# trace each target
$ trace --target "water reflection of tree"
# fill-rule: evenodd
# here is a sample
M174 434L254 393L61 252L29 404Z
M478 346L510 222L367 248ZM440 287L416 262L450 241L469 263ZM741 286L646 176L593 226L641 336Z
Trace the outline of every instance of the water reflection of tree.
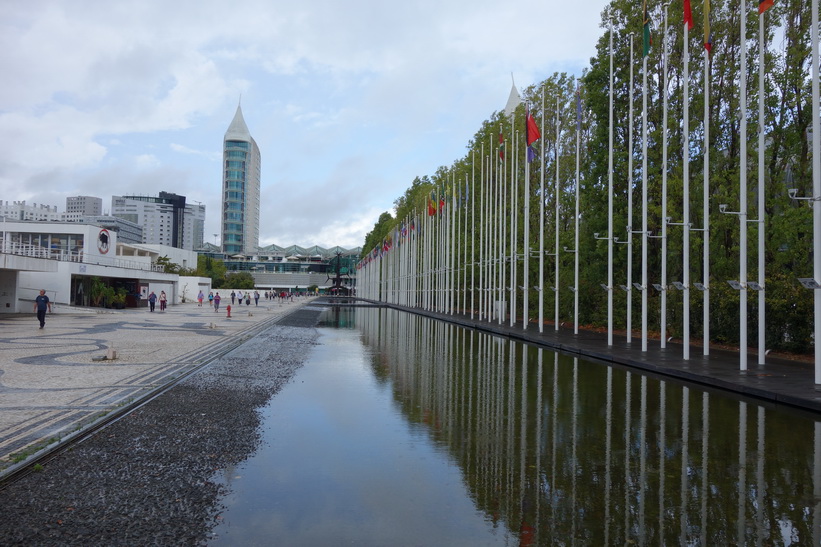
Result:
M635 542L650 544L747 544L753 540L780 541L782 529L800 542L811 542L813 527L813 419L777 408L770 409L595 363L582 361L416 316L383 309L367 309L357 316L366 344L374 348L373 370L382 382L392 381L394 398L405 417L447 451L460 468L476 507L521 540L542 544L602 545Z

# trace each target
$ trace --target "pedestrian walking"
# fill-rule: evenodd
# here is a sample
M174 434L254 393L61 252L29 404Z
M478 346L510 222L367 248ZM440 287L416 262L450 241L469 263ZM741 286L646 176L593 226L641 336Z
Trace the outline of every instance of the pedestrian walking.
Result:
M247 306L250 306L251 299L251 295L250 292L246 292L245 297L246 297L245 302Z
M231 298L231 302L233 306L234 305L236 296L236 294L233 290L230 294Z
M38 296L35 298L34 309L37 315L37 318L40 324L40 329L43 329L45 325L45 321L46 311L51 312L52 310L51 302L46 294L44 289L41 289Z
M156 294L152 291L151 291L148 297L150 312L154 312L155 310L155 306L157 299L157 298Z
M254 296L255 306L258 306L258 302L260 297L260 294L257 292L259 291L254 291Z
M214 311L216 312L218 311L221 298L218 292L217 292L213 299L214 307Z
M198 307L202 307L202 305L204 298L204 294L202 290L200 290L197 297L198 301Z
M165 291L161 291L159 299L160 303L160 309L161 311L165 311L167 303L167 297Z
M209 307L212 307L213 309L214 294L213 292L209 292L208 298L209 300Z

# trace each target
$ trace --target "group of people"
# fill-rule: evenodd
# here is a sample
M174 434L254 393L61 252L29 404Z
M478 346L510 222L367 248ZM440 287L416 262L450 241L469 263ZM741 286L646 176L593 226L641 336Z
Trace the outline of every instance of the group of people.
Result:
M260 294L257 290L243 292L242 290L236 291L232 291L230 294L232 305L238 304L242 305L244 300L245 305L250 306L252 298L257 307L260 298ZM150 312L154 312L157 300L160 304L160 311L165 311L167 307L167 296L165 291L161 291L158 297L155 292L151 291L147 298L149 305ZM279 293L272 291L264 291L264 298L267 300L273 300L277 298L286 299L293 299L293 293L283 291ZM219 310L221 298L219 292L210 291L207 297L208 303L215 311ZM204 292L200 290L197 297L198 306L201 307L206 298ZM39 319L39 308L35 308L38 314Z
M241 290L237 292L232 291L230 294L232 306L237 300L241 306L244 300L246 305L250 306L251 301L252 297L257 307L260 296L259 292L255 290L253 294L248 290L243 296L243 292Z
M148 297L150 312L154 312L156 303L159 299L160 305L160 311L165 311L167 307L167 296L164 290L160 292L159 298L155 293L156 292L151 291Z
M40 294L35 298L34 310L37 314L37 318L40 323L40 329L44 329L46 312L51 312L51 303L49 299L45 294L45 290L40 290ZM250 306L252 297L257 307L260 298L260 294L257 290L244 292L240 291L236 292L232 290L230 294L232 306L237 302L241 305L244 301L247 306ZM154 313L157 300L160 304L160 311L165 311L167 307L167 297L166 293L163 289L158 296L154 291L151 291L147 298L149 305L149 311ZM279 293L272 291L264 291L264 298L267 300L273 300L277 298L286 299L293 299L294 293L283 291ZM215 312L219 310L221 298L219 292L214 293L212 290L208 295L209 306L213 308ZM205 299L204 291L200 290L197 297L198 306L202 306Z

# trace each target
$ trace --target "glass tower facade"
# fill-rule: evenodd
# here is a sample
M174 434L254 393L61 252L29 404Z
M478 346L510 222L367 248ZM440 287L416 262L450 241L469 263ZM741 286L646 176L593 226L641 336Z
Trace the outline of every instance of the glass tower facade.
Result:
M223 181L221 233L221 250L229 256L239 254L251 255L257 252L259 241L260 194L261 178L261 158L259 148L251 135L243 118L240 105L238 107L235 116L224 137L223 156Z

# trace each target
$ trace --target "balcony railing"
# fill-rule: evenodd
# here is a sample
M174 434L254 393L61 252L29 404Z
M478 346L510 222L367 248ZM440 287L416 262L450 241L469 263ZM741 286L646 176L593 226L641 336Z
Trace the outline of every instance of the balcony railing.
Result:
M81 251L69 251L61 249L50 249L35 245L12 242L4 242L0 238L0 252L13 255L62 261L114 267L156 272L164 272L164 266L140 261L104 257L89 257Z

